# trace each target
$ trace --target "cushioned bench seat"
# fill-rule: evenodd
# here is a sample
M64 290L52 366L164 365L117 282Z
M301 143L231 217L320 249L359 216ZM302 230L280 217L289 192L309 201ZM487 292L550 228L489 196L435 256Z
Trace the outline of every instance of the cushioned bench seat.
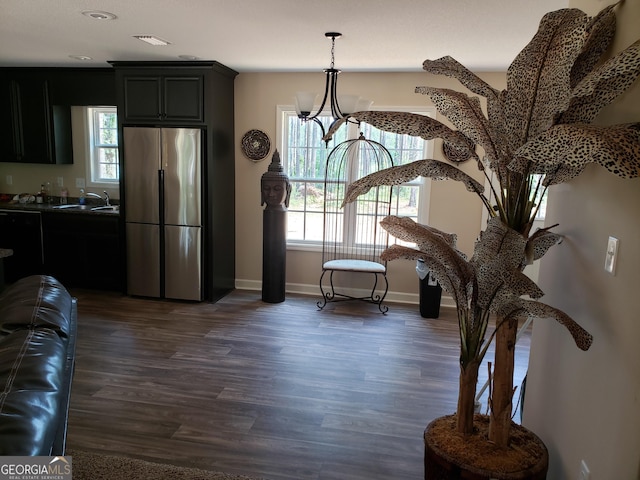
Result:
M386 269L385 265L375 262L363 260L351 259L338 259L325 262L323 265L323 270L349 271L369 273L385 273Z

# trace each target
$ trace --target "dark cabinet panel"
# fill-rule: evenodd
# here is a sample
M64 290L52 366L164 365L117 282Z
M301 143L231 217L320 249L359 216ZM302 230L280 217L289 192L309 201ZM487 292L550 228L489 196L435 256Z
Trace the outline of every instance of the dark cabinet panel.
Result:
M15 155L14 123L12 101L13 96L11 86L11 82L6 78L0 78L0 160L5 162L14 161Z
M43 213L44 263L45 273L55 276L64 284L69 287L91 288L109 290L122 290L121 250L120 246L119 221L117 216L109 216L89 214L71 214L55 212L57 213Z
M124 98L124 122L131 123L151 123L155 124L162 122L197 124L203 122L203 76L164 76L128 74L123 76Z
M47 78L35 73L23 75L3 74L0 83L1 92L0 133L1 150L0 161L9 162L52 164L67 164L73 162L72 151L71 116L70 105L52 105L50 101L50 90Z
M14 149L17 161L25 163L53 163L49 109L48 86L46 80L36 79L23 79L11 81L14 122Z
M203 121L203 80L202 76L195 76L191 77L164 77L163 81L164 91L163 102L164 100L164 114L166 119L173 120L195 122L199 123Z
M161 115L160 77L145 77L129 76L124 78L124 119L130 121L156 121L160 119Z
M3 259L5 282L12 283L21 278L42 272L43 263L41 217L38 212L28 212L0 210L0 247L13 250L13 255Z
M113 69L93 68L43 68L38 70L41 75L45 75L49 82L49 96L51 105L100 106L115 106L117 102L116 95L115 75Z

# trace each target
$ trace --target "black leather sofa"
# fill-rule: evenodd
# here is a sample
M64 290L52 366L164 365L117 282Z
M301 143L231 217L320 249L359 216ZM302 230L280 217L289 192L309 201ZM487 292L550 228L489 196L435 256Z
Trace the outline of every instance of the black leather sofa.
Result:
M71 384L73 375L77 324L77 302L59 281L52 277L36 275L19 280L5 289L0 296L0 456L64 455Z

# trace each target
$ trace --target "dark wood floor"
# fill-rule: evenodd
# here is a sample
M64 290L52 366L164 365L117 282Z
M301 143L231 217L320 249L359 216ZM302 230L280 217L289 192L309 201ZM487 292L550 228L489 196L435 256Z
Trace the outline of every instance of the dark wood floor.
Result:
M453 310L441 309L440 319L421 319L417 305L390 304L389 314L381 315L374 306L358 302L331 304L319 312L312 297L289 295L283 304L262 303L259 292L235 291L215 304L191 304L130 298L112 293L72 291L79 301L79 325L76 366L70 412L67 448L135 457L153 461L256 476L274 480L327 480L418 479L423 477L422 432L429 421L440 415L454 413L457 393L458 355L457 323ZM523 375L528 357L529 338L527 334L518 345L518 378ZM481 368L481 384L486 378L486 367Z

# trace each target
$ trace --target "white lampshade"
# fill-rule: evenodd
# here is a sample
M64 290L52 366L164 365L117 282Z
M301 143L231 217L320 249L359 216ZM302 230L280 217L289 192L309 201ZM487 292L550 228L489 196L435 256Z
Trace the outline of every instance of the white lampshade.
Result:
M317 93L309 92L296 92L295 102L296 110L299 116L302 113L306 115L313 111L313 109L317 95Z
M363 111L368 111L373 103L373 101L368 99L360 98L356 106L356 110L354 110L359 112Z
M356 107L360 98L359 96L355 95L338 95L338 102L340 110L343 115L347 115L352 113L356 111Z

